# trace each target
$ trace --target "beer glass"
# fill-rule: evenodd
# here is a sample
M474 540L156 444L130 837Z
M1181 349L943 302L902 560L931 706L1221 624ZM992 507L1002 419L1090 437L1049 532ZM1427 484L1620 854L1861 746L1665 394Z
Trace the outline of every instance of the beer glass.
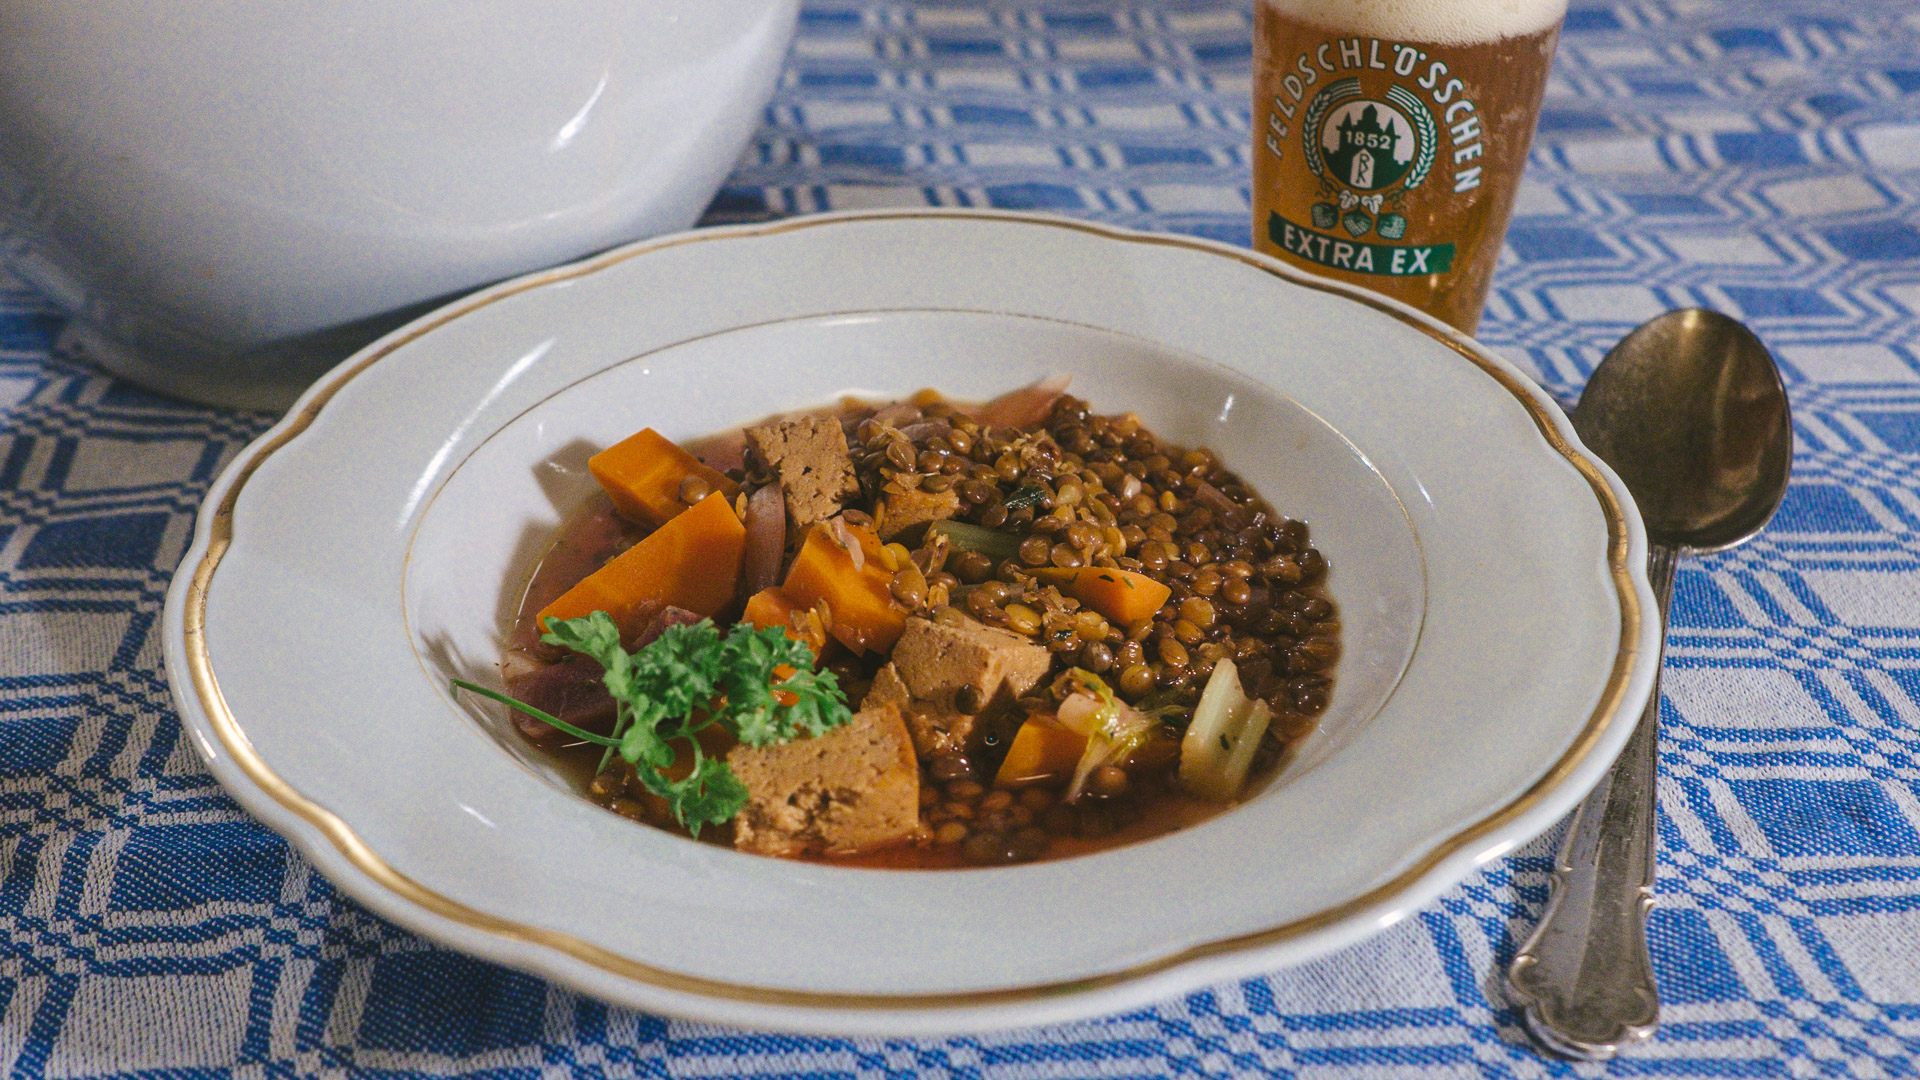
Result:
M1520 180L1567 0L1257 0L1254 29L1252 199L1255 248L1316 273L1362 286L1409 303L1470 334L1477 326Z

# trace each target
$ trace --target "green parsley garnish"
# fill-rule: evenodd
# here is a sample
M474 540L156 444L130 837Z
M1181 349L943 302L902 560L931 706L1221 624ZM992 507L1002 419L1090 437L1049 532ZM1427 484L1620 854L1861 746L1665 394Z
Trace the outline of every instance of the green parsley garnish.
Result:
M604 611L581 618L550 621L543 641L595 658L605 670L603 680L617 706L611 737L590 733L498 692L458 678L451 684L503 703L586 742L608 748L601 769L615 752L628 762L647 789L667 800L676 819L696 837L703 825L729 822L747 802L747 790L723 760L705 756L694 734L717 722L744 745L759 746L786 743L799 736L816 736L851 720L851 710L833 672L814 670L814 655L806 643L790 639L783 629L737 624L723 638L711 620L669 627L652 643L631 654L621 644L618 628ZM685 738L693 754L693 771L677 782L666 777L679 756L672 743ZM783 679L775 674L782 666L793 670Z

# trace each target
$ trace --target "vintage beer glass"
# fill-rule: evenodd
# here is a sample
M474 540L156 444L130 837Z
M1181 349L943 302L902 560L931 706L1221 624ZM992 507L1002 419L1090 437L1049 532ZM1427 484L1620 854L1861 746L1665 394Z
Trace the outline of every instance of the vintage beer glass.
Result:
M1411 304L1470 334L1477 326L1520 181L1567 0L1257 0L1254 32L1252 205L1255 247L1316 273L1360 285Z

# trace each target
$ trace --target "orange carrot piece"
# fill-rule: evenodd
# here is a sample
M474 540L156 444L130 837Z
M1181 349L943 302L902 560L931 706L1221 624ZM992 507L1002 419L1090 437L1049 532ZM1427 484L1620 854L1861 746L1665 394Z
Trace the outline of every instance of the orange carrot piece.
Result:
M828 641L816 631L807 633L796 629L793 624L793 617L796 613L803 614L808 610L794 604L779 586L774 586L757 593L747 601L741 621L760 628L777 627L785 629L789 638L807 643L817 657L821 655Z
M539 613L540 622L581 617L597 610L606 611L626 635L638 628L631 626L639 612L670 604L711 617L733 600L744 548L745 531L725 494L717 491L675 518L560 596Z
M788 627L791 614L798 609L778 586L767 588L749 598L745 606L741 621L749 623L759 628Z
M1051 716L1035 716L1025 721L1017 733L996 775L995 784L1004 788L1069 775L1075 770L1087 746L1087 737L1057 724ZM1122 764L1127 768L1163 769L1178 758L1180 741L1156 735L1131 752Z
M1072 773L1084 752L1088 741L1086 736L1056 725L1050 718L1035 717L1027 720L1017 732L995 777L996 786L1015 786Z
M828 525L816 525L810 530L792 564L782 590L794 606L810 608L825 599L831 614L831 635L857 653L872 649L884 652L890 650L903 632L908 611L892 599L890 588L893 575L884 568L881 543L871 530L856 526L846 526L862 549L865 564L857 570L849 553L835 540Z
M670 741L676 756L673 764L660 771L667 780L678 782L691 775L694 768L693 743L697 741L702 752L706 757L723 759L739 742L719 724L713 724L699 730L691 739L684 737ZM640 803L649 822L672 829L678 824L672 813L671 804L664 798L639 788L637 784L627 792L628 797Z
M1172 593L1168 586L1145 575L1115 568L1084 567L1042 569L1035 572L1041 580L1054 585L1064 594L1075 598L1115 623L1129 624L1150 618L1166 603Z
M705 481L711 491L723 492L730 500L740 487L649 427L589 458L588 467L622 516L641 524L659 526L688 509L680 498L681 482L691 475Z

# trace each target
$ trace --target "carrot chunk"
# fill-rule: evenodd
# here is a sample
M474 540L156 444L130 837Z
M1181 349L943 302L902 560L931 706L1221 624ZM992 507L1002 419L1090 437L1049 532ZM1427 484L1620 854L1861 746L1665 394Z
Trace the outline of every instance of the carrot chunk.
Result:
M543 628L549 620L579 618L599 609L607 612L626 634L639 628L631 625L663 605L673 605L710 617L733 600L744 547L745 531L725 493L717 491L673 519L550 603L538 616Z
M1150 618L1166 603L1172 592L1168 586L1145 575L1115 568L1085 567L1040 569L1035 574L1042 580L1057 587L1063 594L1076 598L1113 622L1129 624Z
M805 619L808 610L795 605L779 586L774 586L755 594L747 601L741 620L759 628L779 627L785 629L790 639L806 642L818 658L829 642L818 628L818 620ZM802 625L808 629L796 628L795 614L802 616Z
M810 530L792 564L782 590L793 605L809 608L825 599L831 615L831 635L857 653L890 650L903 632L908 611L892 599L890 588L893 575L884 568L881 543L871 530L856 526L845 526L862 550L865 564L857 568L849 552L835 539L828 525L816 525Z
M1086 750L1088 737L1061 726L1049 715L1028 718L1017 732L995 777L996 786L1011 787L1072 774ZM1128 768L1160 769L1178 759L1180 745L1179 740L1156 734L1130 753L1122 764Z
M1019 728L996 775L995 784L1003 788L1071 774L1085 750L1088 740L1086 736L1057 725L1048 719L1030 718Z
M649 427L589 458L588 467L622 516L641 524L659 526L688 509L681 499L681 483L690 476L705 481L709 491L722 492L730 499L740 491L738 485Z
M741 620L760 628L789 627L791 615L798 609L779 587L770 587L748 598Z

